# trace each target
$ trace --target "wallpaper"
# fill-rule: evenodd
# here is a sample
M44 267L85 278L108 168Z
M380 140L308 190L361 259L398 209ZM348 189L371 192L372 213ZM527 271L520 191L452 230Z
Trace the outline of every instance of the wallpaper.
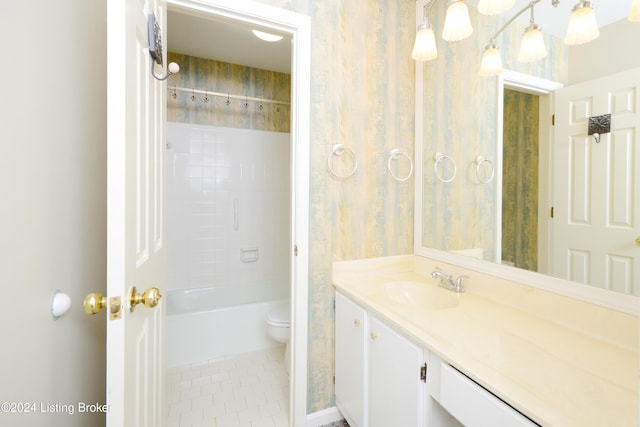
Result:
M281 73L169 52L168 59L181 65L180 73L169 76L167 84L167 121L280 132L288 133L290 126L290 94L291 90L290 75ZM245 99L220 96L214 96L206 91L247 97ZM182 88L199 90L205 93L179 91L175 88ZM248 98L257 98L282 102L275 103L252 100Z
M503 154L504 158L502 198L502 259L512 263L517 267L537 272L538 208L538 152L539 100L538 96L505 89L504 96Z

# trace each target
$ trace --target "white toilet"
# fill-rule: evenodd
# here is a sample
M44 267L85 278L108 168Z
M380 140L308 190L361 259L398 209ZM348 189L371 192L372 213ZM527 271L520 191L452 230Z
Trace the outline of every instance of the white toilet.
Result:
M285 344L285 350L284 361L286 372L289 373L290 365L290 349L289 345L290 337L290 305L289 301L283 301L272 308L268 314L267 319L267 330L270 337L279 342Z

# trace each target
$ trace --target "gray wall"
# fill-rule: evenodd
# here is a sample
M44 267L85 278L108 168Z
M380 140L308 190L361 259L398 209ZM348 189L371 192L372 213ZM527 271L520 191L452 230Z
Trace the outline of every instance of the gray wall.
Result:
M32 402L37 413L9 414L0 412L0 425L23 426L92 426L104 424L102 414L78 414L78 403L105 403L105 316L88 317L81 312L84 295L93 290L105 292L106 234L106 44L105 0L38 0L26 2L15 0L4 6L0 15L0 83L0 250L0 402ZM50 299L57 288L71 295L73 305L66 315L54 322L50 313ZM49 411L64 409L63 413L41 413L41 403ZM74 408L74 415L68 414L68 408Z

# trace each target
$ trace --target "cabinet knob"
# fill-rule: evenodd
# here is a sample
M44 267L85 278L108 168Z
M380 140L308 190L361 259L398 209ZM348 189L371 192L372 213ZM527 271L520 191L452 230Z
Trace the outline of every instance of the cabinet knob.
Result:
M378 337L376 333L372 332L370 335L372 340L378 339L376 338Z
M635 241L638 246L640 246L640 236L638 236Z
M354 321L354 325L357 326L359 326L361 322L360 321L359 319L355 319Z

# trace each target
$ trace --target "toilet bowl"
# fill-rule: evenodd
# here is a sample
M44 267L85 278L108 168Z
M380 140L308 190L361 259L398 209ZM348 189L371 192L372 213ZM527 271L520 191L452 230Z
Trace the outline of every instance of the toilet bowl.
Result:
M290 350L289 346L290 336L290 305L288 301L276 305L268 314L267 319L267 331L269 336L276 341L285 344L285 348L284 363L286 372L289 373L290 365Z

